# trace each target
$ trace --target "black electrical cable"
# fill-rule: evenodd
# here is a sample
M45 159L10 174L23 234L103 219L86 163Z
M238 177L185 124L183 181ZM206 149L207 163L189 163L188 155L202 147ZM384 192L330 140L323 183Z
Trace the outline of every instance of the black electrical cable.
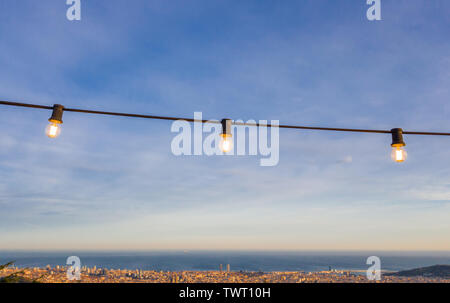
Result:
M68 108L64 108L64 111L72 112L76 112L92 114L108 115L117 116L131 117L140 118L154 119L167 120L184 120L189 122L216 123L220 123L219 121L199 120L194 119L190 118L170 117L164 116L149 115L137 114L122 113L114 112L99 111L69 108Z
M71 112L75 112L93 114L106 115L153 119L168 120L184 120L190 122L212 123L219 124L222 122L214 120L200 120L189 118L163 116L125 113L90 110L71 108L64 108L64 111ZM274 127L295 129L318 130L329 131L352 132L375 133L381 133L392 134L391 130L358 129L342 128L320 127L301 126L291 125L277 125L256 123L234 122L231 124L244 126L267 127ZM52 110L54 106L48 106L15 102L7 101L0 101L0 105L34 108ZM431 135L450 136L450 133L446 132L403 131L403 134L414 135Z
M253 123L233 122L234 125L250 126L261 127L275 127L284 128L297 129L318 130L335 131L352 132L356 132L377 133L391 133L391 131L387 130L380 130L358 129L337 128L319 127L300 126L288 125L275 125L269 124Z
M24 107L34 108L47 109L53 109L53 107L51 106L47 106L31 104L15 102L5 101L0 101L0 104L5 105L13 106Z

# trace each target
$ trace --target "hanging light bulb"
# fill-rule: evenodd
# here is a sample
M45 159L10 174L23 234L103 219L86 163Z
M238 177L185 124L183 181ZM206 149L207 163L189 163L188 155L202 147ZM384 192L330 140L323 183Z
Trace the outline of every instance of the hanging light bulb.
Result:
M396 162L401 162L405 161L407 157L407 153L406 150L403 149L403 147L393 147L391 155L391 158Z
M404 146L406 146L405 142L403 140L403 134L402 136L403 130L400 128L396 128L391 130L392 136L392 145L391 143L392 149L391 158L396 162L401 162L405 161L407 157L407 153L404 149Z
M55 138L58 137L61 131L61 129L60 124L51 122L48 126L47 126L45 131L47 136L51 138Z
M233 141L231 137L229 137L221 135L222 137L221 141L220 142L219 146L222 151L222 152L226 153L230 152L233 148Z
M219 144L219 148L225 153L226 153L230 152L233 148L233 141L232 137L231 130L232 121L229 119L224 119L221 121L222 127L222 134L220 135L222 138Z
M63 123L62 118L64 108L62 105L56 104L53 106L53 110L52 115L49 119L50 124L47 126L45 131L47 136L51 138L55 138L58 137L61 131L61 124Z

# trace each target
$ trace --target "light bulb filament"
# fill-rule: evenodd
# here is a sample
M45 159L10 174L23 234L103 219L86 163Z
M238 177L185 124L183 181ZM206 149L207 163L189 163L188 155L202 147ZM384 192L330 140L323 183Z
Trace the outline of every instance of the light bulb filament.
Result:
M403 154L401 150L396 150L396 161L400 162L403 161Z

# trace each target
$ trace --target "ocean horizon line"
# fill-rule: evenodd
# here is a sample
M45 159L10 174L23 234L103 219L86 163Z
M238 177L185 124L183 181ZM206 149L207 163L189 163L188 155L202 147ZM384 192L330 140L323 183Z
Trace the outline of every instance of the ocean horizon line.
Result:
M135 253L139 254L146 253L182 253L186 254L191 253L244 253L269 254L273 253L277 254L280 253L293 254L297 253L301 254L305 253L310 254L360 254L374 253L389 254L410 254L419 255L424 254L441 255L445 256L450 255L450 250L393 250L375 249L371 250L367 249L357 250L312 249L296 250L290 250L284 249L276 250L268 249L270 250L250 249L69 249L71 248L63 249L4 249L0 248L0 253L65 253L69 252L92 253Z

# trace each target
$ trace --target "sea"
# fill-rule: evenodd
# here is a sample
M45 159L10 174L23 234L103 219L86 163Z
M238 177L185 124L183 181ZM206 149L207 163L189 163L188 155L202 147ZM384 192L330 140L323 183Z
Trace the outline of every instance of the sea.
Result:
M219 270L221 264L224 271L229 263L230 271L260 271L264 272L281 271L297 271L312 272L332 269L337 270L365 271L372 265L367 263L367 257L376 256L380 258L382 271L397 271L440 264L450 265L450 252L370 252L294 251L196 251L54 251L50 252L40 251L0 251L0 265L11 261L15 261L15 266L22 268L28 267L65 266L68 256L78 256L81 261L81 266L114 269L169 271L204 271Z

